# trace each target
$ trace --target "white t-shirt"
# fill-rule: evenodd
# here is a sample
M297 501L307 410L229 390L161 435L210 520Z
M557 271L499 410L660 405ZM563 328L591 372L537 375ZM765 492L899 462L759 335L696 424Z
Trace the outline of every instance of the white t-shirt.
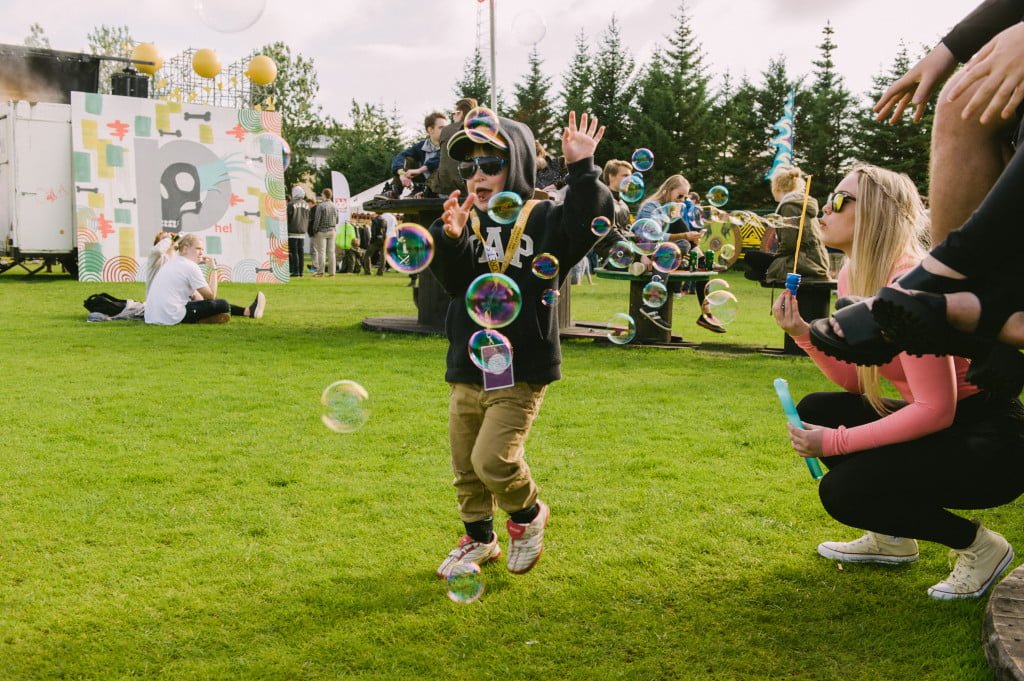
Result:
M157 273L148 291L145 307L145 322L150 324L173 325L180 323L184 319L186 312L186 305L195 291L208 285L198 264L187 258L178 256L169 259Z
M385 238L393 236L396 232L398 221L395 215L390 213L385 213L380 216L385 220L387 226L386 231Z

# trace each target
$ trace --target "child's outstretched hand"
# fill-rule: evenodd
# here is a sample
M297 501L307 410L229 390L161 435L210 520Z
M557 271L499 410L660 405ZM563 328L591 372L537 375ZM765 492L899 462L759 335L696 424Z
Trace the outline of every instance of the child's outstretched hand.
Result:
M443 205L444 211L442 216L445 234L454 239L460 238L468 221L471 209L477 197L474 192L468 195L464 203L460 205L458 199L461 194L460 190L454 190Z
M597 117L589 118L587 113L583 113L580 118L579 127L577 128L575 112L570 112L568 118L568 126L563 130L562 141L562 153L567 164L569 164L594 155L595 150L605 131L605 126L598 127L598 121Z

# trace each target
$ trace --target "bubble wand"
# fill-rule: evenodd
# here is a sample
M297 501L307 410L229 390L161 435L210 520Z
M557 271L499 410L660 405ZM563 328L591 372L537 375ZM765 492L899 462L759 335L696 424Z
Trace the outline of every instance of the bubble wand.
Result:
M776 378L773 383L774 387L787 418L788 422L797 428L804 429L804 427L792 398L787 381L781 378ZM805 461L811 475L814 480L819 480L824 476L818 459L813 457L805 457Z
M806 216L806 212L810 194L810 189L812 176L809 175L806 181L801 214L799 225L792 273L787 274L786 283L786 287L794 297L796 297L801 277L797 272L798 262L804 227Z

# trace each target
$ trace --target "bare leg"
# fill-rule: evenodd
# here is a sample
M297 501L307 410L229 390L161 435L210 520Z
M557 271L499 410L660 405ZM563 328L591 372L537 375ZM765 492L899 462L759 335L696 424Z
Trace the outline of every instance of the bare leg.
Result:
M948 233L960 227L980 204L1001 174L1009 157L1010 149L1004 134L1006 127L1014 122L1000 119L988 125L981 125L975 116L966 121L961 118L963 108L977 90L977 84L965 92L954 102L945 101L948 91L958 76L954 76L947 84L938 98L932 134L930 174L930 206L932 244L936 245L944 239Z
M946 295L947 310L946 314L947 320L954 328L968 333L975 332L981 313L981 306L979 300L973 293L962 292ZM997 337L999 341L1016 348L1024 348L1024 312L1019 311L1012 314L1002 327Z

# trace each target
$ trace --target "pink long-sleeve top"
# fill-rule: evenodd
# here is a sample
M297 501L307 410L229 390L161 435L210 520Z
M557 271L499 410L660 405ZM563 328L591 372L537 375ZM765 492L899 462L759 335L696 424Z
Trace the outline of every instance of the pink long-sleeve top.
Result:
M949 427L953 422L957 401L978 393L980 389L964 380L969 363L965 358L931 356L917 357L901 353L888 363L880 367L880 374L893 384L908 405L871 423L853 427L824 428L823 455L845 454L913 440ZM858 382L855 365L829 357L811 345L809 332L793 339L811 358L827 377L846 391L863 394ZM846 295L849 289L849 277L845 265L838 274L837 291L840 296Z

